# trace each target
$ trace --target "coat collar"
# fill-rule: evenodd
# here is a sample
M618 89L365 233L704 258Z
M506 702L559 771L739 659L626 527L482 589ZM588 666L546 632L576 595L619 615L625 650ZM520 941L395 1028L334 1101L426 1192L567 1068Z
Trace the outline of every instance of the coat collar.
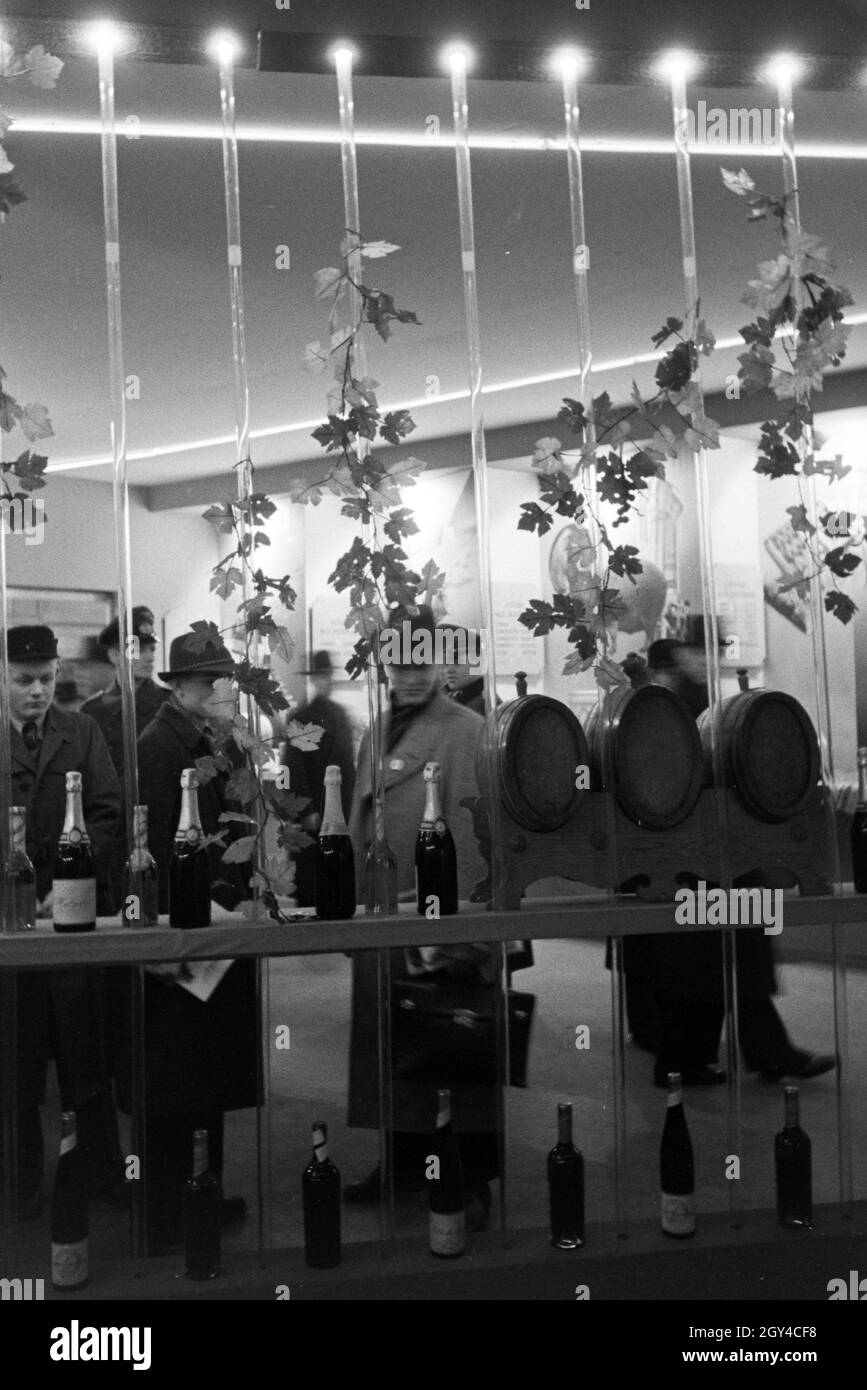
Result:
M411 722L398 742L390 752L383 754L384 784L386 789L418 775L432 755L432 744L440 745L441 736L438 732L434 737L432 726L438 726L458 714L451 701L441 691L437 691L418 717ZM370 764L365 745L365 754L359 762L360 791L362 795L371 795ZM388 717L386 713L383 726L387 729Z
M61 711L51 704L46 714L43 725L41 747L36 755L28 750L20 734L13 726L11 732L11 751L13 760L28 771L37 774L48 764L63 743L74 741L74 722L79 716L70 712Z
M190 752L197 749L205 742L203 732L193 722L181 708L170 698L161 705L155 717L156 720L167 725Z

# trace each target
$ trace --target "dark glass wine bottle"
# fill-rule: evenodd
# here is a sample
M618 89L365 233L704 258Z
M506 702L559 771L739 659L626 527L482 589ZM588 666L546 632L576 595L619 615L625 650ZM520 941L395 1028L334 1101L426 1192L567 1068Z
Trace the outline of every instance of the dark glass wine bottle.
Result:
M23 806L11 806L8 819L9 852L4 868L3 879L4 901L4 926L6 930L14 932L35 930L37 915L37 897L35 869L26 851L26 812Z
M327 1124L316 1121L313 1125L313 1158L302 1174L302 1197L306 1264L315 1268L330 1268L339 1264L341 1259L341 1184L340 1173L328 1156L327 1141Z
M459 1148L451 1123L451 1092L445 1088L437 1091L438 1109L435 1134L430 1155L427 1155L429 1208L429 1240L431 1253L442 1258L452 1258L462 1255L466 1248L466 1225L463 1174Z
M680 1073L669 1073L666 1118L660 1146L661 1223L664 1234L676 1238L686 1238L695 1234L694 1177L693 1152L682 1101L681 1078Z
M352 844L344 817L341 795L342 773L337 765L329 765L326 769L324 782L325 792L323 816L317 846L315 896L317 916L325 920L341 920L354 917L356 909L355 876L355 862Z
M96 925L96 875L90 840L85 824L82 801L82 775L78 772L66 772L66 812L53 871L52 892L52 910L54 929L59 932L77 932L94 930Z
M853 817L851 832L851 841L854 890L860 893L867 893L867 748L861 747L857 753L859 785L858 801Z
M438 763L430 762L425 767L426 799L422 822L416 839L415 858L417 897L417 911L422 915L442 916L455 914L458 909L457 857L453 837L443 817L440 793L440 771Z
M187 929L208 926L211 922L211 877L209 856L202 842L203 836L198 807L198 775L194 769L185 769L181 774L182 803L169 866L169 926Z
M385 828L384 806L374 800L374 817L375 831L374 838L367 851L365 863L365 909L367 913L392 914L397 912L398 898L398 877L397 860L388 843Z
M61 1114L61 1142L51 1202L51 1280L53 1288L63 1291L76 1290L86 1286L89 1276L88 1243L88 1204L83 1162L77 1144L75 1112L66 1111Z
M774 1143L778 1218L779 1224L788 1227L812 1227L812 1215L811 1141L799 1125L799 1094L797 1086L786 1086L785 1091L785 1127L776 1134Z
M148 848L148 807L138 804L134 807L133 850L124 868L122 917L126 925L142 927L156 925L158 921L158 899L159 895L158 874L156 863Z
M217 1178L209 1167L207 1130L198 1129L193 1132L194 1151L192 1176L185 1185L184 1209L185 1272L188 1279L200 1281L214 1279L221 1272L221 1189Z
M571 1249L581 1247L584 1242L584 1164L582 1154L574 1147L572 1133L572 1103L562 1102L557 1105L558 1127L558 1143L549 1153L547 1163L550 1209L551 1244L558 1248Z

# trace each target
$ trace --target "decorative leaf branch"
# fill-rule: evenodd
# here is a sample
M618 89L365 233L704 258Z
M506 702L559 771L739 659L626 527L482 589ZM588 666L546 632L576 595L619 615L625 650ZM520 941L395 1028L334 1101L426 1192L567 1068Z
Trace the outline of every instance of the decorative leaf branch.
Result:
M825 609L846 624L856 612L856 605L836 581L849 578L862 562L851 550L863 542L865 518L848 518L848 514L827 512L818 519L821 530L810 523L801 479L820 474L833 484L851 471L840 458L818 459L814 450L822 444L813 431L813 394L823 389L823 374L844 359L849 330L843 323L844 309L853 303L850 292L831 278L835 268L820 237L799 231L789 209L794 194L774 197L758 191L747 171L721 170L723 182L730 191L747 200L749 221L773 220L781 248L775 259L763 261L742 300L756 311L756 318L739 331L747 346L739 358L738 378L746 395L769 389L780 403L778 411L762 424L755 471L772 479L789 476L798 479L799 505L787 508L792 528L802 536L814 567L811 574L799 576L781 588L794 588L806 599L810 579L827 573L834 585L824 596ZM830 550L821 544L821 536L844 541Z

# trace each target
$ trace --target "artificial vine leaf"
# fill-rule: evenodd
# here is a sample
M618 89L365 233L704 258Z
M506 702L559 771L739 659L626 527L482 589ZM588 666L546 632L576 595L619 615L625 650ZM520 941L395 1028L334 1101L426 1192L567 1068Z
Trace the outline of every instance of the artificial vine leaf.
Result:
M563 471L541 475L539 479L539 487L543 502L549 506L553 506L558 514L584 521L584 497L576 491L568 475Z
M774 330L767 318L761 317L755 321L739 329L740 335L747 344L754 343L769 348L773 345Z
M557 421L565 423L574 435L582 436L588 422L583 404L578 400L571 398L564 398L563 405L557 414Z
M222 856L222 863L247 863L252 859L255 852L257 838L254 834L250 836L242 836L231 842L226 848Z
M4 470L13 474L20 482L26 493L31 492L45 487L46 483L45 473L48 461L46 456L38 455L29 450L25 450Z
M800 460L798 452L792 443L784 438L779 423L772 421L762 423L759 446L759 456L754 471L774 479L797 474Z
M521 514L516 529L536 532L543 537L553 527L553 517L551 513L544 510L537 502L529 502L521 505Z
M684 387L689 381L698 364L698 356L694 343L690 341L678 343L660 362L655 373L655 379L660 389L675 391Z
M23 413L22 408L14 398L6 392L0 391L0 427L5 432L10 432L15 428Z
M756 185L751 177L743 167L736 173L724 168L720 170L722 179L727 189L739 196L745 197L755 190Z
M550 472L559 469L562 465L562 443L557 437L543 437L536 441L532 461L534 468Z
M13 173L0 174L0 213L7 214L28 199L17 184Z
M258 799L259 791L259 782L251 768L245 763L242 767L233 769L226 784L226 797L243 806L252 804Z
M398 309L392 296L381 290L369 290L362 286L364 301L363 320L372 323L377 333L383 341L387 341L391 332L391 323L395 321L419 326L420 322L415 313Z
M804 505L800 504L795 506L790 506L786 510L790 518L790 523L794 531L810 535L815 533L816 529L810 522Z
M546 636L555 628L555 623L552 605L546 601L533 599L529 601L529 607L520 614L518 621L531 630L534 637Z
M824 563L836 577L845 579L849 577L861 563L861 558L853 554L844 547L838 547L827 552L824 557Z
M402 507L392 511L383 528L390 540L397 544L402 539L407 536L418 533L419 528L414 519L412 511L408 508Z
M397 445L416 428L410 412L405 409L386 413L380 426L379 433L382 438L393 445Z
M420 591L428 593L430 601L443 590L446 580L446 574L438 568L433 560L429 560L423 568L419 577L419 587Z
M629 577L634 584L634 576L643 573L643 567L639 558L639 552L637 547L629 545L622 545L614 548L608 558L608 566L611 571L620 577Z
M739 381L748 395L771 387L773 381L775 356L771 348L758 341L753 341L748 351L737 358L740 368L738 374Z
M654 346L658 347L675 333L679 333L683 326L683 321L672 316L668 316L664 325L657 332L653 334L651 340Z
M834 588L824 596L824 602L826 611L830 612L844 624L848 624L857 610L857 606L849 596Z
M317 298L326 298L339 293L345 288L344 271L335 267L326 267L314 273L314 290Z
M217 570L212 576L209 587L211 592L215 592L220 599L227 599L243 582L243 576L242 571L233 567L223 570Z

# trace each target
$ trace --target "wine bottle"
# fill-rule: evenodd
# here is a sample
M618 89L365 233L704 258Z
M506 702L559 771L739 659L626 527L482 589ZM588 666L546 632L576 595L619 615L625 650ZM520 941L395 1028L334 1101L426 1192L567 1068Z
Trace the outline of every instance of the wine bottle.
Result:
M315 903L318 917L327 920L340 920L354 917L356 909L354 852L344 817L341 796L342 773L337 765L329 765L326 769L324 782L325 794L323 817L319 832L316 857Z
M94 860L84 818L82 802L82 775L77 771L66 772L66 807L64 823L53 870L52 893L54 930L60 932L74 932L94 930L96 925L96 881Z
M547 1166L550 1208L551 1244L557 1248L572 1249L582 1246L584 1242L584 1164L582 1154L573 1146L572 1129L572 1103L562 1102L557 1105L558 1125L558 1142L548 1155Z
M315 1268L331 1268L339 1264L341 1259L341 1184L340 1173L328 1156L327 1141L327 1125L323 1122L315 1122L312 1127L313 1141L313 1158L302 1174L302 1197L306 1264Z
M812 1227L811 1141L799 1125L799 1094L797 1086L786 1086L784 1091L785 1103L785 1127L776 1134L774 1142L778 1223L787 1227Z
M34 930L36 925L37 894L35 870L26 850L26 812L23 806L11 806L8 818L9 852L4 868L3 881L5 904L4 918L6 930L14 932Z
M451 1092L441 1088L437 1093L438 1108L435 1133L431 1154L427 1156L429 1191L429 1240L431 1252L438 1257L450 1258L462 1255L466 1247L466 1226L462 1164L458 1144L451 1125Z
M663 1233L676 1238L687 1238L695 1234L694 1181L693 1152L682 1103L681 1077L679 1073L669 1073L666 1118L660 1146L661 1220Z
M853 817L851 832L851 841L854 889L860 893L867 893L867 747L858 748L857 756L859 784L858 802Z
M418 914L428 915L431 907L435 917L455 914L458 909L457 861L454 840L442 814L440 791L440 771L438 763L430 762L425 767L426 799L422 822L416 839L415 858Z
M396 913L398 900L398 877L397 860L386 839L383 808L374 803L375 836L367 851L365 863L365 910L370 913Z
M186 1277L192 1280L209 1280L219 1276L221 1268L221 1229L220 1224L221 1190L218 1180L209 1167L207 1130L197 1129L193 1132L194 1152L192 1177L186 1182L184 1196L184 1230Z
M64 1292L79 1289L88 1283L88 1205L83 1163L77 1144L75 1112L64 1111L61 1116L61 1142L51 1201L51 1280L53 1288Z
M148 848L148 807L138 804L134 809L133 838L133 849L124 869L122 916L126 924L132 926L152 926L158 923L158 873L156 863Z
M211 877L209 856L202 842L203 836L198 807L198 775L194 769L185 769L181 774L182 803L169 866L169 925L180 928L195 928L211 925Z

